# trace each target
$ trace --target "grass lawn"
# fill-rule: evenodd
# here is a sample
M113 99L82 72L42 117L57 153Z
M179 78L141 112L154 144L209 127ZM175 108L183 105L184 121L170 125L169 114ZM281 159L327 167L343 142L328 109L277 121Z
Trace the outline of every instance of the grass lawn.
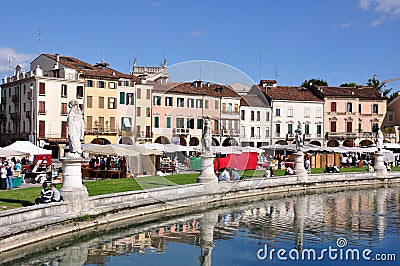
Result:
M90 196L100 195L113 193L148 189L152 188L188 184L196 183L196 179L199 173L192 174L179 174L162 177L158 176L149 176L133 178L119 179L113 179L90 181L83 181L86 187ZM15 208L26 206L33 205L35 199L39 194L41 190L41 187L31 187L4 191L0 191L0 210ZM266 170L248 170L246 171L239 171L243 178L262 177ZM340 172L366 172L366 168L351 168L340 168ZM324 168L312 168L312 174L323 173ZM285 171L282 169L277 169L274 174L277 176L283 176ZM393 167L392 171L399 171L400 167ZM61 184L56 186L60 188Z

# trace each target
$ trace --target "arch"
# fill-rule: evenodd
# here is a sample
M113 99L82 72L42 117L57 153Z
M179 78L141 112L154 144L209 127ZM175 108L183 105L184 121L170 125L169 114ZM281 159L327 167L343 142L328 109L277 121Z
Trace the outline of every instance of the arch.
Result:
M284 145L288 145L288 143L284 140L280 140L278 141L274 144Z
M94 144L105 145L110 144L112 143L108 140L104 138L96 138L94 139L89 143Z
M213 136L212 141L212 146L219 146L220 145L219 141L215 138Z
M362 140L359 145L360 146L372 146L370 145L375 144L370 140Z
M133 141L131 137L122 137L121 139L120 137L119 144L124 144L133 145Z
M329 140L327 143L327 147L338 147L339 146L339 142L336 140Z
M320 146L322 146L322 144L318 141L315 140L313 141L308 142L313 145Z
M168 138L164 136L159 136L154 142L154 143L165 144L170 144L170 142Z
M182 135L180 135L180 145L187 146L187 142L185 137Z
M238 146L238 143L236 139L232 138L228 137L230 138L227 138L223 141L222 146Z
M355 145L354 146L354 141L350 139L346 139L348 140L343 141L343 146L348 147L354 147Z
M196 137L191 137L189 142L189 146L198 146L200 143L199 139Z

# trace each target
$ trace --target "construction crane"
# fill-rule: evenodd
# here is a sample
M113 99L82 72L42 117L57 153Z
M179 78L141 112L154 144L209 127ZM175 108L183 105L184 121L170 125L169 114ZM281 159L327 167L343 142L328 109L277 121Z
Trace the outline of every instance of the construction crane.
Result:
M395 77L397 78L394 78L382 81L379 81L379 85L385 85L385 84L399 80L400 80L400 77ZM373 79L376 79L376 76L378 75L374 74L373 77Z

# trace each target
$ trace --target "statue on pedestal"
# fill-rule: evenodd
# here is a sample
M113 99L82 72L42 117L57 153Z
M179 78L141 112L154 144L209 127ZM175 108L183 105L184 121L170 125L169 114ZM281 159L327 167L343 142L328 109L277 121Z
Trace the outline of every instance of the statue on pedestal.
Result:
M379 128L376 135L376 144L378 151L381 151L382 150L384 137L382 132Z
M210 121L208 116L206 116L203 118L204 124L204 129L202 139L202 153L204 154L208 154L212 153L212 148L211 150L212 142L212 137L210 125Z
M302 132L301 123L302 122L298 121L298 125L296 130L295 131L295 139L296 147L296 151L301 151L303 148L303 136Z
M84 137L84 122L82 112L76 99L71 99L68 105L71 109L70 110L67 119L67 126L68 140L70 156L79 157L82 155L81 141L83 141Z

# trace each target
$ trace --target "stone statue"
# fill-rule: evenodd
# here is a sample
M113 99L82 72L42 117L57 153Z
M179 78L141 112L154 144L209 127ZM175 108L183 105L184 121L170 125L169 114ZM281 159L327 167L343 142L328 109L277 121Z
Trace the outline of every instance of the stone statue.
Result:
M82 153L81 142L84 138L84 124L82 112L76 99L71 99L68 105L71 109L70 110L67 119L67 130L69 147L70 155L81 156Z
M203 118L204 124L204 130L202 140L202 153L204 154L208 154L212 153L211 147L212 145L212 137L210 125L210 121L208 116L206 116Z
M295 131L295 137L296 147L296 151L301 151L303 148L303 137L301 123L299 120L297 128Z
M376 144L378 151L381 151L382 150L384 137L382 132L379 128L376 135Z

